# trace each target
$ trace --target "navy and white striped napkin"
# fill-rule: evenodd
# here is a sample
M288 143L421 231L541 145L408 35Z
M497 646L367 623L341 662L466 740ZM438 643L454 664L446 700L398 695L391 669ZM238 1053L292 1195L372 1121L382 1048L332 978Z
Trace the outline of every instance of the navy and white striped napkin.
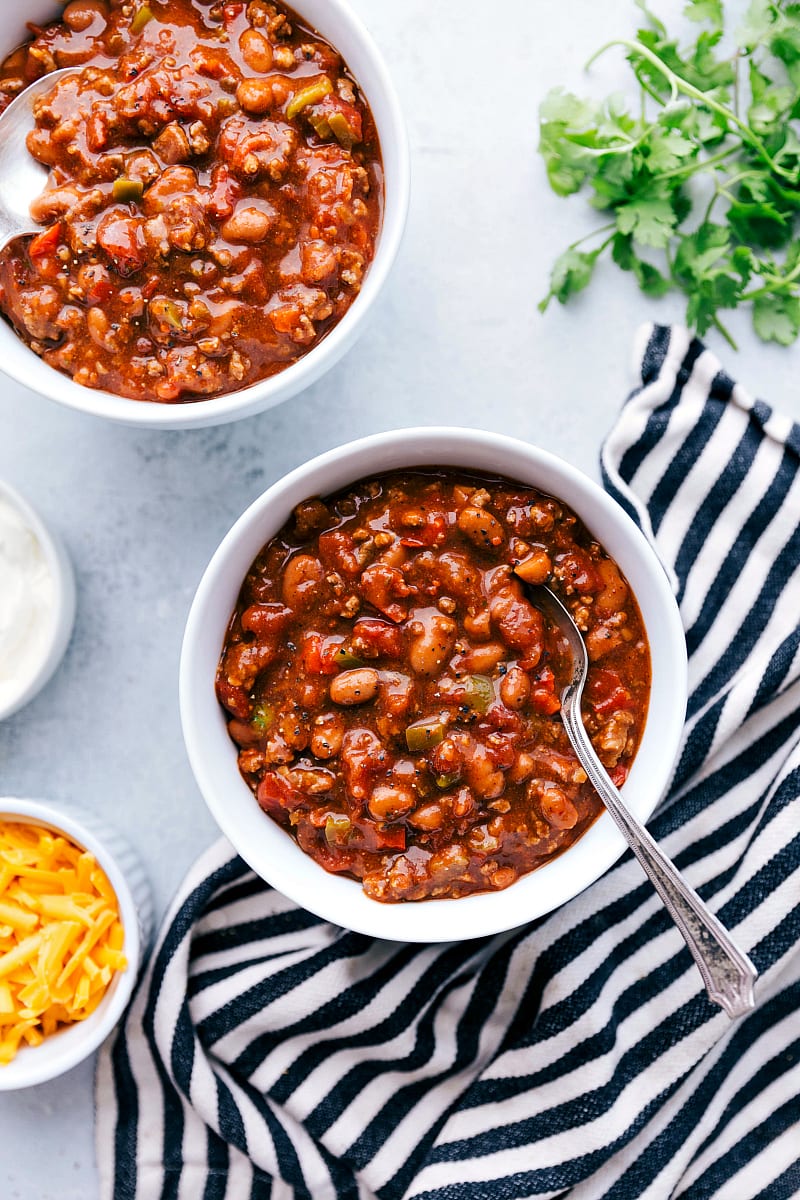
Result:
M386 944L324 924L257 880L225 841L212 847L190 873L172 907L126 1023L99 1060L96 1131L103 1197L118 1200L513 1200L524 1197L775 1200L800 1194L800 1021L800 652L800 429L733 384L710 352L680 329L650 328L640 348L641 376L602 452L605 486L638 520L674 578L689 644L691 689L685 738L674 784L649 827L751 956L760 972L755 1013L734 1024L707 1000L690 955L630 853L584 894L531 926L491 939L441 946Z

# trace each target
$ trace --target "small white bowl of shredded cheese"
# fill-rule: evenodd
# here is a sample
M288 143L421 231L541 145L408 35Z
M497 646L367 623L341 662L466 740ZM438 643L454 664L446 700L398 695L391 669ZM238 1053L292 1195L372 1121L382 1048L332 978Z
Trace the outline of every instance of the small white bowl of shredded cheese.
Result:
M75 586L72 568L60 539L51 531L25 499L7 483L0 481L0 721L16 712L32 699L52 676L62 659L71 635L75 614Z
M43 1083L69 1070L94 1052L118 1024L131 998L152 932L153 915L149 884L136 852L104 818L71 802L68 807L32 799L0 796L0 963L0 1093Z

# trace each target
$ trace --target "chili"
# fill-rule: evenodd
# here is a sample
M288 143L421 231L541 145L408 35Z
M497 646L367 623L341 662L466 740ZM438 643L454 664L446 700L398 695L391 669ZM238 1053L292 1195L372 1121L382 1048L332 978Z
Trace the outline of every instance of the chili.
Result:
M305 501L256 558L244 582L221 654L216 690L239 750L239 768L262 808L326 869L360 879L367 895L379 901L417 900L501 889L569 847L594 821L602 807L572 750L559 716L559 687L571 674L567 644L526 595L522 576L547 584L567 603L586 640L591 663L583 715L597 753L619 784L626 776L642 735L650 690L650 654L638 605L617 565L564 503L520 484L444 470L406 472L377 477L332 497Z
M33 219L49 228L32 239L18 239L0 254L0 309L26 343L49 364L84 384L137 400L170 403L200 399L243 388L284 369L315 346L343 317L358 293L374 252L382 211L382 168L378 136L369 107L338 52L287 7L267 0L225 4L186 0L134 3L130 0L71 0L60 21L39 30L0 65L0 112L28 83L60 67L82 68L36 102L28 149L52 171L48 188L32 205Z

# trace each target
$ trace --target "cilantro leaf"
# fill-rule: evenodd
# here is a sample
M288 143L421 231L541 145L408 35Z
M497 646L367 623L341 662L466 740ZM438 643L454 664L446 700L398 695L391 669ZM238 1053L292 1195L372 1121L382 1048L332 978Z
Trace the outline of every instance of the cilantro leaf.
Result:
M723 29L724 23L722 0L689 0L684 9L684 14L691 20L701 23L705 22L710 24L715 31Z
M600 249L590 252L583 252L570 247L556 259L551 271L549 294L539 304L540 311L544 312L553 298L557 299L561 304L565 304L569 298L587 287L592 277Z
M669 200L664 195L643 193L616 209L616 220L619 231L624 234L632 234L635 241L642 245L658 248L667 247L677 224L677 216Z
M663 296L671 287L670 280L663 275L655 266L637 256L633 248L632 239L628 236L618 234L613 238L612 249L612 257L615 263L623 269L633 272L643 293L651 297L657 298Z
M657 128L647 142L646 166L652 174L666 173L678 168L684 161L695 156L697 152L697 145L678 131L667 129L663 131Z
M594 249L570 247L555 263L543 311L554 297L562 304L589 285L601 255L610 247L610 257L652 299L678 288L686 296L688 321L701 333L714 327L729 339L719 313L741 305L750 306L755 330L762 339L788 345L800 336L800 74L800 0L752 0L737 35L738 54L732 58L721 48L725 11L723 0L685 0L684 16L704 27L684 46L643 0L634 0L648 23L634 38L618 40L641 90L640 103L629 110L617 95L591 102L561 90L550 93L540 109L540 148L552 188L560 195L583 191L592 207L607 212L610 223L598 230ZM699 200L704 214L698 219L692 208Z
M771 341L786 346L793 344L800 333L800 301L797 297L781 294L758 297L753 302L753 321L756 332L766 343Z

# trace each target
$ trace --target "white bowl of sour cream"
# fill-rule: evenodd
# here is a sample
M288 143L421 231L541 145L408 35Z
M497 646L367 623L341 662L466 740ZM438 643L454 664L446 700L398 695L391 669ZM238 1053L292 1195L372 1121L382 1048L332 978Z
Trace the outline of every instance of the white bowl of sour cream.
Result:
M72 568L62 543L18 492L0 480L0 721L16 712L33 698L49 680L60 663L70 638L75 618L75 586Z

